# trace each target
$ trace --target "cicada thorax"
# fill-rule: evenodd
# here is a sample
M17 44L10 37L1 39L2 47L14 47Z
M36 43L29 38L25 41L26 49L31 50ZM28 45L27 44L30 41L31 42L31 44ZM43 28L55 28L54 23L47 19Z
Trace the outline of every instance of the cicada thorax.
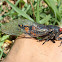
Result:
M20 28L26 31L24 32L26 33L33 37L37 37L45 35L47 35L49 31L48 30L44 25L40 26L42 25L38 26L40 25L36 26L32 25L33 26L23 25L19 25Z

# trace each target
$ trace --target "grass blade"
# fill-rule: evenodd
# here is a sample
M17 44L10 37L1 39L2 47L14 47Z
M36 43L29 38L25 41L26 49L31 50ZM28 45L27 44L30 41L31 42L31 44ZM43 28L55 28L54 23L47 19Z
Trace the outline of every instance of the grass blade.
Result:
M46 15L46 17L45 17L41 20L38 22L41 24L47 24L51 18L51 16L50 15Z
M28 20L35 21L23 11L18 8L7 0L6 1L17 13L22 16L28 19Z
M54 10L55 17L59 19L57 20L61 20L61 17L57 8L55 5L55 4L54 0L44 0L49 6L52 10L53 12Z
M40 19L39 12L39 0L37 0L37 12L36 21L38 24Z

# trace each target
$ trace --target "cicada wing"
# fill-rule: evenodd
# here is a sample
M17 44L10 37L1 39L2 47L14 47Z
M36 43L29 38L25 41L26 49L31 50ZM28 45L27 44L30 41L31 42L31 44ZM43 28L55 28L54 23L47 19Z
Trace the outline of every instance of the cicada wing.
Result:
M44 32L46 31L40 32L41 31L32 30L31 32L33 33L29 33L30 36L35 37L40 37L48 35L50 33L48 31Z
M17 25L19 24L23 25L21 24L25 25L30 25L28 26L33 25L37 25L31 21L30 21L26 19L15 19L17 20L13 20L8 23L5 23L5 24L1 26L1 31L4 33L11 35L17 35L17 36L23 33L24 32L26 32Z
M44 25L38 24L39 23L33 22L26 19L16 19L16 20L12 20L12 21L1 26L1 29L3 33L5 33L10 35L17 35L17 36L23 33L26 33L25 30L21 29L18 25L28 25L28 26L35 26L36 27L36 30L32 30L37 32L33 32L33 33L36 33L37 36L43 36L45 34L46 35L46 33L48 33L48 31L44 31L45 30L45 26ZM33 34L29 33L30 35L33 36ZM30 31L30 32L32 32ZM40 31L38 32L38 31ZM40 33L39 32L40 32Z
M18 21L12 21L10 22L5 24L1 26L1 29L3 33L11 35L17 35L17 36L23 33L23 30L20 30L22 29L18 27Z
M30 21L26 19L19 19L18 22L19 25L23 24L21 25L33 26L37 27L38 23Z
M34 33L30 35L34 36L32 35L35 34L36 36L36 37L48 35L50 33L48 32L52 32L48 29L50 28L48 28L44 25L39 25L41 26L37 25L37 27L35 27L36 29L31 31Z
M39 36L44 36L44 35L47 35L49 33L49 29L45 25L42 25L42 24L38 24L39 23L32 22L28 20L25 20L25 22L22 25L19 23L19 27L25 31L25 33L29 34L30 36L32 36L32 37L39 37ZM28 30L25 30L25 27ZM23 28L21 28L22 26L23 25ZM26 31L28 31L27 33ZM28 26L26 27L26 26ZM28 29L27 28L28 27ZM27 22L28 21L28 22ZM26 22L27 22L27 23ZM21 27L20 27L21 26Z

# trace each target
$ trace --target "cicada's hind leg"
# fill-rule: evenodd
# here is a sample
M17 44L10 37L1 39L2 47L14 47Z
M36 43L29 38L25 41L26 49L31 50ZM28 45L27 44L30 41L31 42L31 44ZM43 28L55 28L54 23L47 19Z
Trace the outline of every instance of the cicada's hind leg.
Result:
M42 43L42 45L46 44L44 43L50 40L48 39L46 40L44 40L46 41Z
M41 45L46 44L44 43L50 40L51 36L49 35L45 37L44 40L46 41Z
M62 40L62 37L56 37L56 40L59 40L57 41ZM62 41L61 41L59 46L57 47L60 47L62 43Z
M61 41L59 46L58 46L59 48L62 44L62 41ZM58 40L62 40L62 37L59 37Z
M62 41L61 41L59 46L57 47L60 47L62 45Z
M49 35L44 38L45 39L47 40L41 45L46 44L44 43L50 40L54 43L55 43L54 39L54 35L55 34L51 33Z

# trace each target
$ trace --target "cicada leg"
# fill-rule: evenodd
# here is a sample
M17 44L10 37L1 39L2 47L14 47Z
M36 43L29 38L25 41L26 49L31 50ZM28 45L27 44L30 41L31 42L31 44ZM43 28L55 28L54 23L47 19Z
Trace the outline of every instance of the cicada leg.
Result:
M50 34L43 39L47 40L41 45L46 44L44 43L50 40L54 43L56 42L53 40L54 36L54 33L53 36L51 32Z
M46 41L41 45L46 44L44 43L50 40L49 37L50 36L43 36L43 38L42 39L38 39L38 41L40 41L44 40Z
M48 39L46 40L45 41L45 42L44 41L42 45L46 44L44 43L48 41L50 40Z
M58 37L55 39L59 41L60 40L62 40L62 37ZM62 43L62 41L61 41L59 46L57 47L60 47Z
M62 40L62 37L59 37L55 40Z
M62 41L61 41L59 46L57 47L60 47L62 45Z
M58 40L62 40L62 37L59 37ZM62 43L62 41L61 41L59 46L57 47L60 47Z
M54 43L56 42L54 40L50 40Z

